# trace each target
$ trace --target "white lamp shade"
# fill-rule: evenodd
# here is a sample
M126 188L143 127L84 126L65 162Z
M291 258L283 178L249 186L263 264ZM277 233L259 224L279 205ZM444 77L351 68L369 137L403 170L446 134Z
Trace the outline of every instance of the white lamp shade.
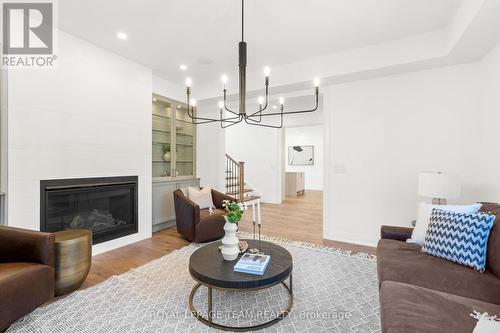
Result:
M435 172L420 172L419 175L419 185L418 189L419 195L426 197L434 198L447 199L455 199L460 197L461 191L461 186L459 181L458 176L443 173Z

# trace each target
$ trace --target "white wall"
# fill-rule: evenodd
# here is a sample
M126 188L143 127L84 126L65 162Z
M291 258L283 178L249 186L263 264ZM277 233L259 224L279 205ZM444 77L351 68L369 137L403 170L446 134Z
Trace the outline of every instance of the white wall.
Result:
M197 130L196 142L197 146L197 175L200 179L200 185L210 187L222 192L225 193L225 137L225 133L218 123L198 125Z
M477 192L478 200L500 202L500 137L498 133L498 128L500 121L500 43L483 60L481 77L483 82L481 100L481 112L478 116L481 118L480 139L478 146L481 147L480 159L482 157L481 167L478 171L477 176L481 180L477 183L478 188Z
M282 199L282 170L281 129L273 129L247 125L244 122L237 125L230 127L225 130L226 134L225 140L226 152L238 161L245 161L245 181L260 194L263 202L272 203L281 203Z
M197 125L196 139L197 151L196 150L197 158L196 173L200 180L200 186L208 186L225 193L225 155L226 151L225 140L225 131L221 128L219 123L209 123L207 124ZM204 117L211 118L218 117L218 111L217 104L212 101L200 101L197 105L197 113L199 117Z
M410 221L415 218L417 203L420 199L417 195L417 175L419 171L438 170L461 175L463 188L460 203L472 202L485 197L478 194L483 190L477 176L484 171L480 157L486 153L476 140L481 133L481 119L479 111L481 91L480 64L474 63L458 66L410 73L406 74L331 86L325 94L325 171L324 238L375 245L379 237L379 229L382 224L410 226ZM341 168L345 166L345 173L334 173ZM498 151L498 138L494 144Z
M48 179L139 175L138 201L139 233L94 246L94 254L131 243L151 236L151 95L152 89L151 70L63 32L58 32L58 65L55 69L39 70L9 70L8 167L9 188L8 213L8 225L39 230L40 200L40 180Z
M153 93L182 102L185 102L186 98L186 88L180 85L173 83L169 81L164 78L154 75L153 75L152 79Z
M316 126L310 126L287 128L285 130L285 154L286 172L305 172L305 190L323 190L323 125L318 125ZM314 146L314 165L310 166L290 166L288 163L288 154L289 150L288 147L293 146L297 146L299 145L310 145Z

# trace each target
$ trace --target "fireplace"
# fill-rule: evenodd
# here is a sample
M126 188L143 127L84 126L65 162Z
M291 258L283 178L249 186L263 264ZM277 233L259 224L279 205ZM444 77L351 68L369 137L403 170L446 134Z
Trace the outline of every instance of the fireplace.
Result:
M138 176L128 176L126 177L118 177L48 180L41 180L40 185L40 231L53 232L67 229L80 228L92 230L93 244L97 244L138 232L138 198L137 194Z

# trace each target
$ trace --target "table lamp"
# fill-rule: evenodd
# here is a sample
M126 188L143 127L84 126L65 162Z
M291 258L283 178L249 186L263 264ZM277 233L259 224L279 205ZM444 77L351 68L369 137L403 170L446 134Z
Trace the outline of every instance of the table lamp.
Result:
M446 174L442 172L421 172L419 175L419 182L418 191L419 195L432 198L432 204L439 205L447 205L447 199L455 199L460 197L461 191L461 187L458 176Z

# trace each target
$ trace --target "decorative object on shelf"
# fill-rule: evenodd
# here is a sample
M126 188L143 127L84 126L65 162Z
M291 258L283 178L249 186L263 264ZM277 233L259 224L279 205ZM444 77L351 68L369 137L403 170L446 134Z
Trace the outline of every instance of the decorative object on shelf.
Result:
M419 175L419 182L418 191L419 195L432 198L432 204L437 205L447 205L447 199L456 199L460 197L461 191L461 187L460 182L457 176L443 173L444 172L421 172Z
M165 170L161 173L161 177L168 177L169 176L168 171L169 170Z
M222 248L221 252L225 261L230 261L236 260L240 252L239 241L236 235L236 232L238 228L238 224L242 217L245 209L245 205L234 202L231 202L227 200L223 200L223 206L227 213L224 216L226 222L224 228L225 234L221 241L222 243Z
M316 111L319 105L319 78L314 78L315 94L315 105L312 109L293 111L284 111L284 99L279 97L280 112L263 113L269 107L269 77L270 71L269 67L265 67L264 71L265 79L265 98L259 97L258 102L259 106L257 111L248 113L246 111L246 77L247 55L247 45L244 39L244 0L242 0L241 42L239 44L239 107L238 111L234 111L228 108L226 103L227 95L227 91L226 86L228 79L226 75L222 75L223 89L223 100L219 102L219 118L198 117L194 113L195 101L191 99L191 89L192 79L186 78L187 94L187 107L188 115L191 119L193 124L202 124L216 122L220 122L221 127L224 128L237 124L243 121L250 125L274 128L283 128L283 115L306 113ZM268 116L280 116L280 125L275 125L265 124L261 123L263 117ZM227 117L223 114L227 112L231 115Z
M310 145L306 146L288 146L288 165L293 166L310 166L314 165L314 146Z
M171 145L168 143L164 144L162 144L162 148L163 156L164 161L170 161L171 157Z

